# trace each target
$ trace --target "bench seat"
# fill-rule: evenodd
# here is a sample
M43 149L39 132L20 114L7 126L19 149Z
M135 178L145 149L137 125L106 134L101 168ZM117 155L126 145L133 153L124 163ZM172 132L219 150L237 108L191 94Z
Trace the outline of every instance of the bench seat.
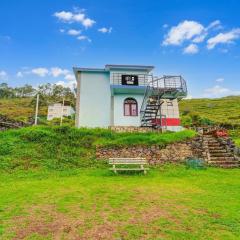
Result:
M149 169L143 166L149 164L145 158L109 158L109 165L112 165L113 167L109 169L113 171L116 173L118 172L116 171L143 171L145 175ZM116 165L137 165L141 166L139 168L133 167L126 168L120 167L116 167Z

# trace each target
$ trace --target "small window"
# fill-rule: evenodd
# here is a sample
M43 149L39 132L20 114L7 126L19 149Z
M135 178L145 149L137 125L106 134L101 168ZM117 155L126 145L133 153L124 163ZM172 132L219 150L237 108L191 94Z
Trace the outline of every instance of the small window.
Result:
M131 98L128 98L124 100L124 116L138 116L138 108L137 101L135 99Z
M173 106L173 103L169 101L167 102L167 106Z

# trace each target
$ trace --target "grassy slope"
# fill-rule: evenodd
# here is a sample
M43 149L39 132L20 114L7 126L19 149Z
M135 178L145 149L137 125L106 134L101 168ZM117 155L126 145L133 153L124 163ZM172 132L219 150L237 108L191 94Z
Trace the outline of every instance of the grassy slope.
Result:
M202 170L188 170L183 167L166 167L162 169L150 170L149 175L122 175L115 176L106 169L95 169L55 172L20 172L13 174L0 174L0 239L6 240L15 239L33 239L37 240L56 239L158 239L197 239L207 239L211 240L226 239L239 239L240 233L239 211L240 207L240 187L239 169L231 170L212 169Z
M204 118L207 118L216 123L220 124L239 125L240 127L240 96L231 96L233 97L228 97L216 99L198 99L184 100L180 102L180 109L181 113L186 112L184 111L190 112L187 114L196 114ZM239 147L240 147L240 130L233 130L235 131L230 131L231 136Z
M182 112L186 111L190 111L190 113L195 113L201 116L201 117L205 117L217 123L239 124L240 126L240 96L235 96L233 97L228 97L216 99L198 99L184 100L180 102L180 111Z
M32 98L16 98L14 99L0 99L0 114L6 115L8 117L12 119L24 121L25 121L29 120L27 119L34 116L34 112L35 110L33 106L31 106L31 104ZM45 114L46 116L46 107L42 108L40 108L39 112L40 116L41 114Z
M0 132L0 170L3 169L10 171L14 169L45 168L52 169L61 169L78 167L95 166L96 162L95 157L95 145L115 146L137 144L154 144L163 145L174 142L184 140L195 135L194 131L184 131L176 133L166 133L162 134L154 133L115 133L105 129L79 129L67 127L46 127L31 127L15 130L11 130L4 132Z

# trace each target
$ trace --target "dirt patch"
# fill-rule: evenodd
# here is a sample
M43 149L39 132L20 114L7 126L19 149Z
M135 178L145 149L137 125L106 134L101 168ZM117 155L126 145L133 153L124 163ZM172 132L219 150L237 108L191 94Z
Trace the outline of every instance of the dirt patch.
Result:
M125 239L129 239L129 234L128 229L132 228L141 230L138 239L154 239L154 237L167 237L163 226L157 222L161 220L168 223L168 228L184 231L195 231L189 227L185 227L183 222L187 217L187 213L188 209L184 206L177 206L170 202L161 202L153 201L149 206L138 204L136 206L131 203L118 208L113 208L105 204L101 209L97 209L96 205L92 205L91 209L85 209L75 206L69 206L67 213L59 212L54 205L35 206L28 209L26 215L15 217L12 223L13 227L9 230L15 233L14 240L19 240L27 238L33 234L37 234L43 237L49 237L55 240L74 240L95 239L100 240ZM174 209L179 212L176 216L173 210Z

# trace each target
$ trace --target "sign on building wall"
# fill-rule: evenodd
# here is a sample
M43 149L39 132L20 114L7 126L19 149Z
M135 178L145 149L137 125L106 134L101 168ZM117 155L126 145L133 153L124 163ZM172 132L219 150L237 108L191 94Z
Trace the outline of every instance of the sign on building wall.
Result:
M122 85L138 85L138 75L122 75Z

